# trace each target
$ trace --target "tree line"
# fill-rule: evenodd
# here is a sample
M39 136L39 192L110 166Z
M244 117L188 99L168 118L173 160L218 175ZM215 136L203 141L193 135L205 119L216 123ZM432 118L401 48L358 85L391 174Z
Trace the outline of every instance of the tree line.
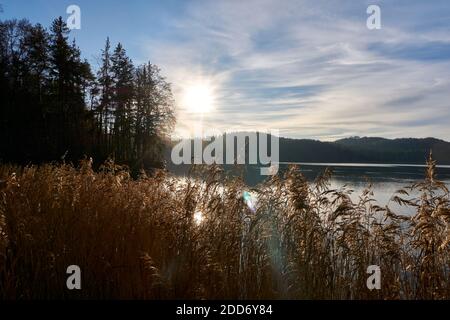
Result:
M160 69L152 63L135 66L120 43L113 48L108 37L102 51L100 64L96 73L86 59L81 59L81 52L75 41L69 39L70 31L61 17L55 19L48 30L39 24L32 25L28 20L14 20L0 21L0 161L20 163L41 162L57 160L77 161L85 156L90 156L100 162L112 157L116 162L127 164L135 169L163 166L162 149L174 122L174 102L170 85L161 74Z

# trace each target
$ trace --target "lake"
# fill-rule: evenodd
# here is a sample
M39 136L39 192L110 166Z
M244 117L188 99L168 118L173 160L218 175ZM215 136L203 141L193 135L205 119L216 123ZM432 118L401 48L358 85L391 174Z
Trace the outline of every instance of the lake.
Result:
M370 180L374 192L374 196L380 206L384 206L388 204L389 200L396 191L415 182L423 180L425 176L426 165L397 164L378 164L356 163L291 163L298 165L301 171L308 181L312 182L327 168L331 169L333 173L331 181L331 188L339 188L346 186L354 191L352 198L355 202ZM249 185L254 185L263 180L265 178L259 175L258 167L248 168L244 178ZM450 166L437 166L436 171L438 179L444 182L450 187ZM399 213L412 213L406 208L400 208L396 205L390 202L390 206ZM280 163L280 172L285 171L290 163Z
M296 164L309 182L313 182L326 168L330 168L333 173L330 183L332 189L338 189L344 186L355 191L351 195L352 201L358 201L358 197L370 182L378 205L383 206L389 205L396 213L407 214L412 214L412 208L401 207L389 201L393 194L400 189L410 185L415 182L422 181L425 177L426 165L402 164L380 164L358 163L292 163L280 162L280 166L279 173L283 173L287 168L289 164ZM260 166L254 165L246 165L243 174L245 182L250 186L254 186L263 181L267 176L260 176ZM444 182L450 187L450 166L446 165L440 165L436 167L436 178ZM180 176L187 175L190 165L180 165L176 166L171 166L168 170ZM235 167L231 165L223 165L226 171L231 170L233 172ZM416 194L411 196L419 196Z

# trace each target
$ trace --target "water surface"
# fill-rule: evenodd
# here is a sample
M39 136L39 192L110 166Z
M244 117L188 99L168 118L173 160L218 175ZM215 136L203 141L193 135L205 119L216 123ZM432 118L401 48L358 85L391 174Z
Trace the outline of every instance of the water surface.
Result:
M419 181L424 180L426 167L425 165L400 164L378 164L356 163L291 163L297 165L308 181L313 182L326 168L330 168L333 173L331 180L331 188L336 189L344 187L354 190L352 197L353 201L357 201L358 197L367 186L371 183L374 194L374 197L380 206L390 205L395 208L397 208L390 200L393 194L398 190ZM436 178L444 182L450 187L450 166L436 166ZM265 178L259 175L257 168L249 168L245 176L248 184L254 185L263 180ZM280 172L285 171L290 163L280 163ZM402 214L411 210L400 210Z

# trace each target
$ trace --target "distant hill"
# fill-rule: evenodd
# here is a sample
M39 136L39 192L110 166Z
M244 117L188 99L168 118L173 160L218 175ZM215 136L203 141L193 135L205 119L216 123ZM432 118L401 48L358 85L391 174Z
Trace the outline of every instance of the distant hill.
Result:
M283 162L359 162L361 158L347 147L333 142L322 142L317 140L303 139L280 138L280 161Z
M392 163L423 163L431 150L435 159L440 164L450 164L450 143L436 138L426 138L422 139L414 138L389 139L379 138L370 138L366 137L362 138L355 137L336 141L335 143L346 147L357 153L362 157L367 159L371 162Z
M296 139L280 138L280 161L293 162L353 162L386 163L423 164L431 150L435 159L440 164L450 164L450 143L436 138L423 138L425 139L413 138L389 139L374 137L352 137L331 142L322 142L314 140L300 140Z
M440 165L450 165L450 143L436 138L412 138L390 139L374 137L354 137L342 139L332 142L324 142L316 140L306 139L296 139L280 137L280 162L287 162L338 163L393 163L416 164L424 164L431 150L434 158ZM170 159L170 151L166 153L166 158ZM246 133L237 133L244 135Z

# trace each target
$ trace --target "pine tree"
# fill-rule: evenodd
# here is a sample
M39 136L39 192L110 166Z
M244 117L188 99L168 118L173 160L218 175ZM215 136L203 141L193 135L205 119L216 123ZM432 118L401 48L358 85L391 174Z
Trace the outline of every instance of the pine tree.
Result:
M120 160L127 161L133 158L132 133L132 124L135 118L135 114L133 106L133 89L134 85L133 72L134 68L132 62L126 54L125 50L120 43L116 47L111 58L112 64L111 68L114 81L114 95L113 99L114 111L114 144L115 156Z
M137 164L142 167L151 166L162 166L163 143L174 122L174 103L170 85L160 74L160 69L156 66L149 63L137 68L135 77L136 87L136 107L135 138L137 158Z
M98 79L100 98L100 102L97 111L97 115L99 122L99 126L103 132L103 136L107 138L104 142L108 151L110 143L108 137L110 136L112 128L110 123L113 121L112 116L112 106L111 106L113 98L113 81L111 67L110 44L109 36L106 41L105 47L102 51L101 59L101 66L98 72Z
M78 158L83 156L83 147L82 143L85 142L82 138L81 133L85 126L84 120L85 112L85 90L87 85L93 78L89 64L85 61L81 61L80 52L75 43L69 44L68 36L70 31L67 27L65 22L60 17L53 22L51 29L50 42L50 74L52 86L52 93L54 97L52 101L54 116L51 118L58 123L54 126L58 129L52 134L56 136L56 152L62 155L68 152L72 152L72 156Z

